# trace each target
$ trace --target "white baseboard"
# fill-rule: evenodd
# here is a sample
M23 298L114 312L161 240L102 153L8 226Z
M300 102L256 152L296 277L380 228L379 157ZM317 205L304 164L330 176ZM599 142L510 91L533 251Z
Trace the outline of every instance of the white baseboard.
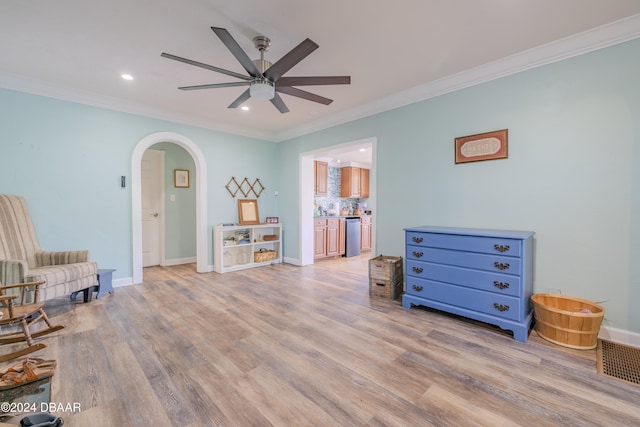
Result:
M129 286L134 284L133 282L133 278L131 277L126 277L128 278L113 279L112 281L112 285L114 288L119 287Z
M284 263L290 264L298 266L302 266L300 259L296 259L288 257L283 257L283 263Z
M196 257L189 257L191 258L174 259L164 260L161 265L164 266L172 266L186 264L192 263L196 263L197 261Z
M640 348L640 333L637 333L620 329L610 327L602 326L598 336L599 338L627 345Z

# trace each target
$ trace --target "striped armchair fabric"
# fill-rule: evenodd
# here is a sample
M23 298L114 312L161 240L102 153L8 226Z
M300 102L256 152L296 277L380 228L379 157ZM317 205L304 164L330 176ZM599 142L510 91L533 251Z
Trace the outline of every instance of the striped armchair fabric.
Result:
M97 281L97 263L89 261L89 250L51 252L41 250L37 238L25 200L21 197L12 195L0 195L0 281L6 285L27 282L44 281L45 285L40 287L39 300L42 301L68 295L74 292L81 291L95 285Z

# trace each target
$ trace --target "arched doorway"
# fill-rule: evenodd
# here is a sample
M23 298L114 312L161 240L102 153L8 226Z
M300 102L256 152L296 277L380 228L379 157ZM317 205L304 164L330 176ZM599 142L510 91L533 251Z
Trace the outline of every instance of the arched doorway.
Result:
M141 283L143 279L142 254L142 223L141 200L141 168L142 158L146 150L153 145L160 142L169 142L177 144L186 150L193 158L195 165L196 197L196 270L200 273L208 271L207 261L208 257L207 228L207 201L206 197L207 191L207 171L205 159L201 151L192 141L180 134L169 132L158 132L147 136L138 142L132 156L132 176L131 180L132 192L132 258L133 284Z

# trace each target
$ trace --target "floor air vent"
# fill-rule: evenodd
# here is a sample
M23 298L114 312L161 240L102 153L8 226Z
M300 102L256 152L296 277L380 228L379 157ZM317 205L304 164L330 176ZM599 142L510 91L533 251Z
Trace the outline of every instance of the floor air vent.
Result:
M598 339L597 350L597 370L599 374L622 380L636 385L640 385L640 348L632 347L605 340Z

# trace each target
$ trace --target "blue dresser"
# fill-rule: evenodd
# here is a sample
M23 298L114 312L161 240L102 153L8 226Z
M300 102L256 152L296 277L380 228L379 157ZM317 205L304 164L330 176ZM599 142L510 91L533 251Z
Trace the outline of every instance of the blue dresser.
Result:
M503 329L512 331L516 340L526 342L533 315L531 297L533 290L533 232L422 226L405 229L406 243L406 292L402 299L402 307L425 306L452 313L498 326Z

